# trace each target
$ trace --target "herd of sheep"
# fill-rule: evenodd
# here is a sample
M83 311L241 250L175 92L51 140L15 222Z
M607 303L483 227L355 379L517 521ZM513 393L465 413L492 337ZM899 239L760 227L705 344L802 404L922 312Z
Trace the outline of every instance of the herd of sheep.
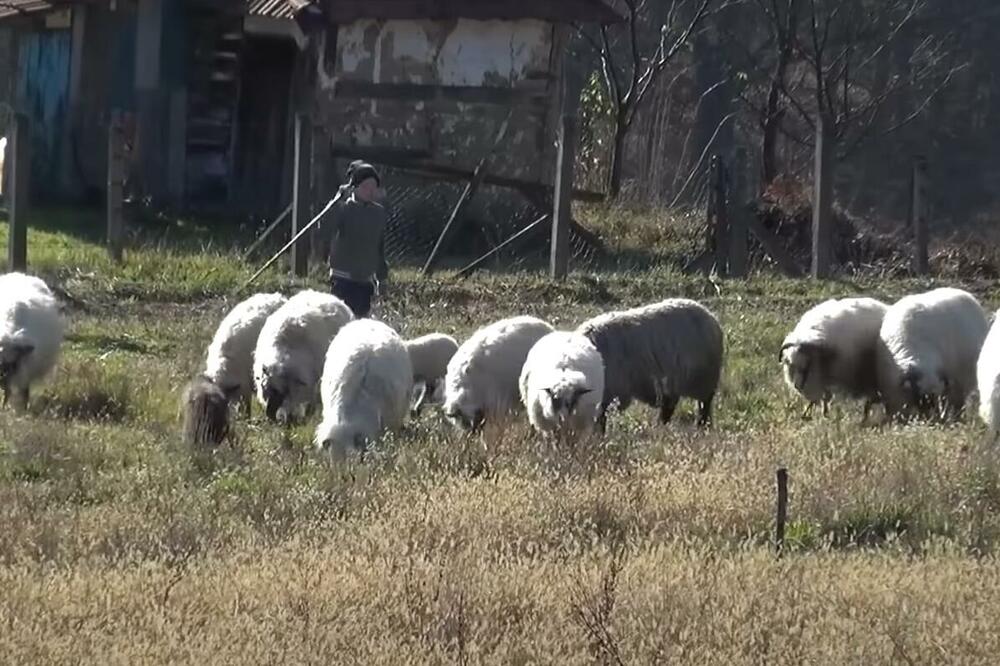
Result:
M319 405L323 416L314 436L317 447L337 457L363 450L430 403L439 405L446 418L458 428L472 430L523 407L534 430L565 439L605 431L608 407L639 401L658 409L660 422L669 422L682 396L698 401L698 424L709 425L723 365L724 335L716 317L700 303L685 299L670 299L643 307L603 314L580 324L574 331L555 331L551 325L530 315L503 319L479 329L461 344L446 334L433 334L407 341L386 324L370 319L356 319L344 302L329 294L305 289L288 298L279 294L257 294L236 305L221 322L207 350L204 369L185 391L185 438L192 443L220 443L229 436L236 404L248 415L255 398L270 420L288 423L304 420ZM1000 325L990 326L988 315L972 295L959 289L944 288L904 297L891 306L870 298L832 299L809 309L784 340L779 353L786 383L809 402L809 410L819 403L825 413L834 395L865 400L865 418L873 404L882 403L888 418L957 419L978 382L981 415L994 438L1000 429ZM0 384L4 404L26 409L31 385L46 376L55 366L65 327L59 301L41 279L11 272L0 277Z

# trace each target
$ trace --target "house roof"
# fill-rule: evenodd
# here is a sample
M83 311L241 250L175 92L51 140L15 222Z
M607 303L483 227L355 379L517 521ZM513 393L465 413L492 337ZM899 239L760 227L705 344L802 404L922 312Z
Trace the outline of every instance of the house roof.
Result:
M316 4L325 4L326 14L332 23L347 23L361 19L448 19L459 18L482 19L515 19L532 18L556 22L584 22L613 23L621 21L622 17L602 0L316 0ZM43 13L86 2L90 0L0 0L0 20ZM300 9L311 3L307 0L246 0L248 15L291 20Z
M603 0L316 0L324 5L329 20L334 23L347 23L361 19L445 19L464 18L485 20L494 19L507 20L533 18L554 22L582 22L615 23L624 19Z
M19 16L24 16L51 11L73 4L73 2L54 0L0 0L0 19L11 18Z

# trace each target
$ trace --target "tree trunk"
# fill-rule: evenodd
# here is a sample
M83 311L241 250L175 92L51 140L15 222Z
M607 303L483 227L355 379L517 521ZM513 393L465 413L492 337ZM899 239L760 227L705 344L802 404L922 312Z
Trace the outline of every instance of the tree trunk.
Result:
M620 195L621 191L623 176L623 163L625 155L625 142L628 132L628 128L624 121L620 117L616 119L615 131L612 148L609 182L609 198L616 199Z
M784 112L779 107L779 100L780 96L777 81L772 81L771 88L768 98L761 145L761 178L760 187L762 191L767 189L778 176L780 168L778 162L777 149L779 129L783 120Z

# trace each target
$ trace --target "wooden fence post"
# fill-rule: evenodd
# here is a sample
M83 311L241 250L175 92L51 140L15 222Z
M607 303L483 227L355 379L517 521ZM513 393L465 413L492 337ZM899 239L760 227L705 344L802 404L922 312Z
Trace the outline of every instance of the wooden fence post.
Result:
M310 116L299 112L295 117L293 194L292 209L292 238L309 223L311 216L311 182L310 169L312 158L312 126ZM308 274L309 247L307 242L299 241L291 250L291 269L293 276L305 278Z
M788 475L786 467L779 467L776 472L777 494L775 533L775 539L774 546L779 557L782 553L784 548L785 532L787 517L788 489Z
M562 114L561 119L554 190L554 200L550 255L550 277L554 280L564 280L568 274L570 249L569 245L570 225L572 214L572 198L577 134L575 118L568 114Z
M913 164L911 198L911 225L914 236L914 245L913 268L916 275L923 276L929 274L929 265L928 246L929 240L927 227L926 204L927 169L927 159L923 156L917 156Z
M8 247L8 271L25 271L27 267L27 235L30 188L31 158L31 144L30 121L28 116L19 113L14 115L7 151L9 175L9 193L8 216L9 224Z
M813 278L824 279L830 276L832 268L834 236L832 206L833 184L832 179L835 142L832 133L832 121L820 112L816 120L812 244L812 259L811 272Z
M729 211L727 207L727 176L725 164L719 156L714 156L712 161L713 187L713 192L715 199L715 224L714 233L715 269L717 274L723 276L728 273L729 245Z
M748 169L747 157L745 148L739 148L736 153L732 168L731 189L730 195L731 213L729 217L730 229L730 242L729 273L731 277L740 278L746 277L748 261L748 227L747 220L748 216L753 214L750 208L747 168Z
M108 128L107 201L107 226L106 235L107 249L112 260L118 264L123 260L124 217L123 212L123 197L125 173L124 144L124 135L122 115L118 110L112 110Z

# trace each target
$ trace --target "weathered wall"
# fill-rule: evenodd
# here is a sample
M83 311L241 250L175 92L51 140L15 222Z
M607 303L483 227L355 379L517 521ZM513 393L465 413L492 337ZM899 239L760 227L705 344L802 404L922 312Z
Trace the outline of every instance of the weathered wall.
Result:
M426 150L435 162L472 169L492 144L495 134L509 111L505 106L440 99L429 101L350 98L334 94L338 80L378 83L407 83L498 88L534 87L552 95L520 103L513 113L504 146L497 153L491 172L534 180L546 178L551 166L544 157L552 140L547 129L554 93L556 68L552 57L554 27L542 21L477 21L460 19L452 21L360 21L338 28L335 62L330 62L329 48L320 48L317 80L319 117L331 133L335 144Z

